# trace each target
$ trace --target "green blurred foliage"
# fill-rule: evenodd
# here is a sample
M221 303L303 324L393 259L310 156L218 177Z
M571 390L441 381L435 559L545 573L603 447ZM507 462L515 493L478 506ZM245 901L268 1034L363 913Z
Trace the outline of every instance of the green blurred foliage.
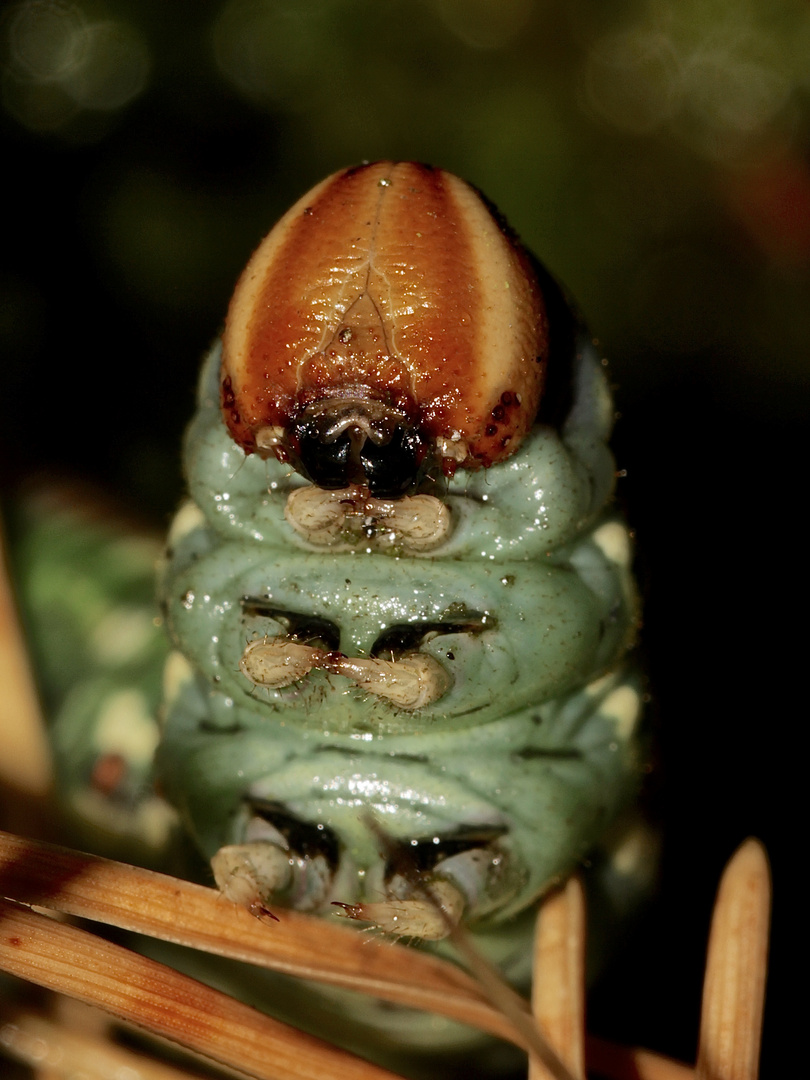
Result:
M595 1008L644 1018L650 1042L688 1057L695 1005L671 1013L666 1002L698 985L701 941L715 877L734 844L751 830L765 837L780 867L793 862L780 729L803 704L793 656L795 641L796 493L801 490L810 347L810 9L804 0L244 0L23 0L5 6L0 19L5 196L3 262L0 268L1 472L7 483L35 470L87 473L160 515L167 515L181 488L177 447L190 410L198 357L222 323L232 285L254 246L288 204L330 171L361 160L387 157L426 160L457 172L481 187L577 299L611 361L623 417L617 432L618 463L628 472L619 490L641 535L641 574L648 597L645 636L668 779L658 803L669 830L654 968L667 972L671 991L659 999L646 991L648 949L627 962L621 1009L609 990ZM617 1034L644 1039L627 1020Z

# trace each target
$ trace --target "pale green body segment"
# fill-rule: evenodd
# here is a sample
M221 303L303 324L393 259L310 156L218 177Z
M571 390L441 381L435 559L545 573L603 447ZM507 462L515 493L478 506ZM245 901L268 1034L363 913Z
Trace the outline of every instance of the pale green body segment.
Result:
M326 902L379 896L386 866L363 815L372 811L390 835L401 842L438 840L476 829L490 830L507 859L495 894L479 904L477 915L499 923L512 917L581 859L636 790L642 762L637 738L640 690L623 657L634 637L636 612L627 528L609 509L615 469L608 445L613 406L601 362L587 343L575 364L574 404L561 431L538 425L513 458L482 472L456 474L441 493L453 516L447 542L426 555L316 549L284 519L286 498L305 481L280 462L245 456L225 432L218 408L218 348L212 352L202 377L198 412L186 438L186 466L192 503L180 509L158 588L173 642L186 661L169 660L166 713L158 762L164 788L209 858L223 845L244 842L251 800L272 802L303 821L332 830L340 846L340 861ZM448 692L422 709L408 712L320 670L280 690L254 686L238 667L247 643L284 632L274 619L242 607L243 597L264 598L280 608L326 619L339 629L339 651L349 656L368 657L377 639L394 625L459 621L459 613L477 612L480 631L437 634L421 645L452 677Z
M49 724L61 797L72 842L123 858L159 862L173 835L176 815L153 790L153 759L159 736L157 716L161 697L161 672L168 649L154 600L154 574L161 547L159 537L135 532L89 499L68 489L33 496L19 509L14 564L20 602L36 668L43 708Z

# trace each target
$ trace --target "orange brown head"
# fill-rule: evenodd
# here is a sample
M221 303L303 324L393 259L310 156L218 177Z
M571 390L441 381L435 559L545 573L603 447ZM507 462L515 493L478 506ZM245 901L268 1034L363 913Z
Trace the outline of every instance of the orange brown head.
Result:
M406 493L435 465L449 476L459 467L474 469L502 461L515 451L533 423L544 382L548 345L548 325L541 291L529 256L476 190L449 172L410 162L378 162L337 172L312 189L283 216L257 249L240 278L229 309L223 341L222 408L229 431L246 453L276 454L324 489L364 484L373 496L392 499Z

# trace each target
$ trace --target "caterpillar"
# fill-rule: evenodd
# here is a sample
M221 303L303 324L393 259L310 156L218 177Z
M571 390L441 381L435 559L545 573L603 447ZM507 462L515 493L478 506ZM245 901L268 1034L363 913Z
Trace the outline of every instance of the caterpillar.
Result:
M513 925L537 898L585 855L635 789L640 769L638 676L626 660L638 624L628 528L610 504L616 468L607 445L614 412L603 363L560 290L475 189L444 171L416 164L380 162L337 172L300 199L262 242L237 285L222 338L205 362L184 456L190 496L173 523L158 588L174 650L167 664L166 718L157 761L163 784L226 893L261 908L281 903L318 913L341 910L404 938L441 939L447 925L379 849L363 815L372 812L436 890L447 915L513 947Z
M514 983L527 980L535 902L601 843L633 799L644 767L641 681L631 655L639 618L629 529L614 505L615 464L608 445L615 413L603 359L562 289L476 189L441 169L405 162L376 162L335 173L302 197L263 240L237 284L222 336L204 362L183 456L189 494L172 523L158 574L158 596L171 650L165 663L156 768L159 784L225 895L264 917L288 907L322 916L339 915L442 952L450 925L464 924L476 944ZM425 1029L421 1016L331 1001L367 1030L404 1045L453 1049L471 1038L449 1020Z

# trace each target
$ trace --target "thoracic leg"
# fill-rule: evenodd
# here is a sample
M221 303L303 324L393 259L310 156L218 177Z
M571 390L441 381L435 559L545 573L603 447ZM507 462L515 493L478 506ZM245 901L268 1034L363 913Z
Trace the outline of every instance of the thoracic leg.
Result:
M367 899L349 903L332 900L349 918L373 924L378 929L397 936L434 940L445 938L464 916L476 919L501 905L511 894L515 884L508 870L508 855L493 842L454 838L441 841L400 842L388 863L366 877ZM246 830L246 843L222 847L212 859L213 875L225 895L259 915L281 905L304 911L322 910L338 890L335 879L339 861L330 831L304 824L290 825L291 819L282 809L270 809L252 816Z
M451 678L439 662L425 652L410 652L389 660L378 657L347 657L341 653L303 644L292 637L258 638L247 645L240 661L240 669L254 685L275 688L288 686L303 679L311 670L318 669L347 678L362 690L382 697L402 709L413 710L427 706L444 695L452 683Z
M413 937L428 940L440 940L448 936L464 915L468 918L476 918L501 905L508 896L514 883L510 881L507 855L495 845L487 844L469 847L438 859L428 872L417 873L407 870L391 874L385 882L385 900L339 905L350 918L371 923L382 931L403 937ZM403 860L407 861L409 848L404 847ZM420 846L430 851L430 844Z
M430 940L440 940L446 937L459 922L465 908L465 898L458 888L448 880L439 878L424 885L424 897L407 899L392 898L384 901L352 904L333 902L337 907L342 908L348 918L373 924L377 928L392 935Z
M271 910L274 905L290 907L300 911L316 911L327 902L338 859L336 842L330 830L297 821L281 807L274 804L257 805L244 830L245 842L221 847L210 861L216 884L228 898L247 907L252 913L260 915Z
M313 486L306 486L295 490L289 495L285 508L285 518L292 527L311 544L336 550L371 546L381 549L399 549L407 553L421 553L434 549L446 541L451 529L451 517L447 506L435 496L420 494L393 500L383 500L372 497L362 488L357 486L336 490L326 490Z

